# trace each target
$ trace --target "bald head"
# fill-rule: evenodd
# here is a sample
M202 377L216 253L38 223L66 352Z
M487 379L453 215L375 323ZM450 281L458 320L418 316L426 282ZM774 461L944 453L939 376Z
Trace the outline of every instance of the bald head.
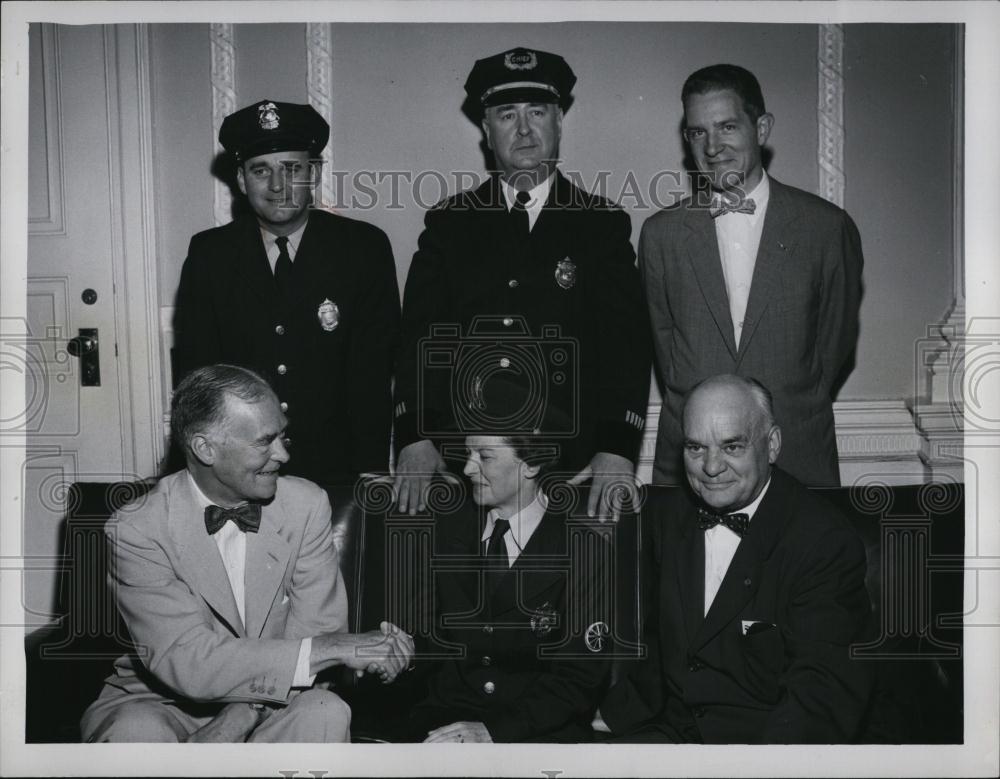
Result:
M719 375L703 381L689 393L683 413L684 461L688 480L695 494L709 507L718 511L734 511L744 508L758 496L770 477L770 469L780 453L781 430L774 424L769 392L759 382L734 375Z

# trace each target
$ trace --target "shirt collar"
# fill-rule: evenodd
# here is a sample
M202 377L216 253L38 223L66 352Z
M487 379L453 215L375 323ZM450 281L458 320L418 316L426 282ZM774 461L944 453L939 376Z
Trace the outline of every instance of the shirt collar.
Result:
M530 198L526 206L529 211L539 209L544 205L548 198L552 180L555 174L554 170L546 179L531 189L527 191ZM510 185L506 180L501 180L503 193L509 211L515 203L518 190Z
M190 470L186 470L186 474L193 491L193 495L198 506L202 510L212 505L216 505L201 489ZM249 502L245 500L236 505L241 506Z
M511 529L511 535L519 549L523 549L526 544L539 525L546 511L548 502L543 493L539 492L534 501L526 507L508 519ZM491 537L496 520L502 517L496 509L492 509L488 514L481 540L485 542Z
M747 506L732 513L744 513L748 515L748 521L753 518L769 487L771 480L770 475L759 495Z
M750 199L754 201L756 208L754 215L762 213L768 203L770 190L769 178L766 172L763 172L761 179L751 192L746 193L746 199ZM712 205L722 202L725 198L723 193L716 191L712 193Z
M296 253L305 229L308 223L308 219L301 227L287 236L289 252L293 260ZM266 248L276 245L276 241L279 236L261 227L260 231Z

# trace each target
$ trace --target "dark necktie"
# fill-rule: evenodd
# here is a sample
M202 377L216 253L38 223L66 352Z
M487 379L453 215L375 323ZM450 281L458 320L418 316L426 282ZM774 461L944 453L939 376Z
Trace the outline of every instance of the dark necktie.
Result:
M216 505L212 505L205 508L204 517L207 532L212 536L221 529L226 522L231 520L244 532L258 533L261 514L261 505L248 503L237 507L228 509Z
M274 275L276 288L280 296L286 301L290 300L291 292L291 285L293 266L291 258L288 251L288 245L289 239L285 236L276 237L275 243L279 249L279 254L275 264Z
M500 580L509 568L509 557L504 537L510 528L509 520L497 519L490 537L485 555L487 567L487 579L489 592L494 592Z
M744 513L738 513L721 515L713 513L699 507L698 512L698 522L700 530L708 530L720 524L722 524L741 537L745 534L748 528L749 520L748 514Z
M512 206L510 213L511 220L516 234L523 237L529 235L529 219L526 205L530 199L530 195L524 191L517 191L515 203Z
M714 219L722 215L729 213L737 213L754 214L756 208L756 204L754 200L750 198L741 198L737 197L733 199L720 195L714 195L709 210L710 217Z

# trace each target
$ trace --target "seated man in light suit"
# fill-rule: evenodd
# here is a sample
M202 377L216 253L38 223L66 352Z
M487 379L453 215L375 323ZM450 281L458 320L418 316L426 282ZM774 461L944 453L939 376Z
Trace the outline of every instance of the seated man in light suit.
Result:
M752 379L724 374L707 379L690 391L683 413L684 463L690 489L652 495L643 507L644 537L650 552L641 575L648 578L644 639L650 646L649 656L600 704L603 720L626 741L720 743L847 743L859 738L872 690L870 663L850 657L850 644L863 640L872 613L865 585L866 559L863 544L848 520L832 506L773 465L781 449L781 430L774 422L769 391Z
M349 740L350 708L333 692L313 687L316 673L343 664L359 674L375 673L388 682L407 666L414 650L411 638L384 621L379 631L357 635L346 634L347 602L332 533L330 504L323 490L306 480L278 476L279 467L289 459L283 441L286 422L273 391L262 377L238 366L216 365L195 370L180 383L172 402L171 433L185 451L187 468L164 478L142 502L121 509L106 526L110 549L109 581L137 650L119 659L99 698L85 712L81 725L83 740L147 742L180 741L340 742Z

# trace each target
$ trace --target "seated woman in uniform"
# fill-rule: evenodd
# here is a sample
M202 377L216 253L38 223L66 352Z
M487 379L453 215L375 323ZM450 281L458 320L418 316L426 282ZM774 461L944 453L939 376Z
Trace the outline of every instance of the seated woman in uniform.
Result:
M435 516L431 559L420 589L424 606L414 630L420 669L426 676L426 696L410 711L405 729L409 740L435 742L590 741L591 722L607 683L610 615L604 613L612 588L605 578L612 569L603 562L610 554L609 527L569 517L570 492L557 478L559 438L546 438L545 430L567 430L568 418L553 408L546 409L540 428L525 434L503 434L501 420L512 420L531 400L525 388L497 377L480 386L476 404L479 420L464 426L465 464L474 504Z

